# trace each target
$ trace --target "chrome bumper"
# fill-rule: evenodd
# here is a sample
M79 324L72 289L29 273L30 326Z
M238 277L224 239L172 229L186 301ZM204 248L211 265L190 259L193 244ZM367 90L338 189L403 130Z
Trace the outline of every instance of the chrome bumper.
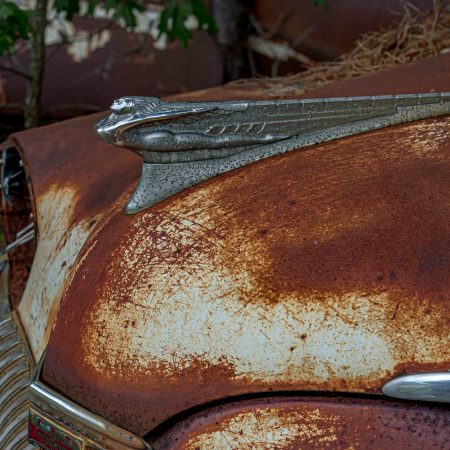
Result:
M39 381L34 381L30 386L30 418L29 423L30 441L42 447L45 442L46 448L52 449L67 448L71 450L93 449L104 450L142 450L152 448L139 437L111 423L76 404L45 385Z

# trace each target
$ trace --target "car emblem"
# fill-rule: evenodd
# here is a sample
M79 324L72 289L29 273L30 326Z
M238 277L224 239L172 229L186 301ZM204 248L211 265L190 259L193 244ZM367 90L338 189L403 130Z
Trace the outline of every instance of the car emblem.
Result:
M108 143L128 148L143 157L141 178L126 207L127 214L139 212L189 187L223 173L269 157L318 143L398 124L450 113L450 93L432 93L426 94L271 101L179 102L166 102L150 97L124 97L114 101L110 114L95 125L95 132Z

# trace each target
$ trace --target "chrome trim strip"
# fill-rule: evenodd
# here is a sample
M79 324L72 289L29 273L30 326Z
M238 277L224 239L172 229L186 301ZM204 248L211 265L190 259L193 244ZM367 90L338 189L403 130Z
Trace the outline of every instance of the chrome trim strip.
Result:
M105 419L91 412L59 394L39 381L34 381L31 385L29 391L31 402L51 417L60 421L71 428L75 431L98 443L107 443L110 448L125 449L150 449L151 447L145 443L143 439L115 425L110 423Z
M450 403L450 372L444 372L440 373L424 373L401 376L390 381L383 386L382 391L386 396L409 400L429 401L431 402Z
M109 144L126 147L143 157L142 176L125 209L127 215L139 212L185 189L216 176L266 158L315 144L389 126L442 115L450 114L450 93L435 93L295 100L260 101L186 102L165 102L149 97L124 97L113 102L111 114L98 122L94 128L98 135Z

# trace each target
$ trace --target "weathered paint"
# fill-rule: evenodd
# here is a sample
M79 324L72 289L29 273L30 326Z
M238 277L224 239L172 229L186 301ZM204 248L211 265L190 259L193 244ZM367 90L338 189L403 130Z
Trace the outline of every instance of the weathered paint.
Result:
M152 213L144 214L124 225L113 248L105 250L107 285L97 290L93 308L85 319L82 341L85 364L112 379L121 378L132 354L133 363L147 372L144 376L150 376L156 366L170 377L200 361L204 365L226 365L232 368L236 378L271 383L323 383L335 378L346 380L349 388L364 389L360 381L385 377L397 364L414 360L424 363L445 363L449 361L447 332L427 334L420 330L420 324L437 331L447 318L442 306L417 303L414 313L403 316L412 331L405 331L399 342L392 333L390 320L405 293L391 292L396 283L383 280L388 276L385 263L372 264L371 260L386 243L369 242L376 237L366 235L368 229L387 227L380 215L390 208L399 209L393 196L382 198L366 173L372 162L371 148L368 155L363 152L350 162L351 174L337 167L344 162L327 155L336 172L331 178L317 148L312 158L301 154L295 159L273 160L271 168L260 169L280 177L279 191L267 186L269 179L259 179L256 166L249 179L236 175L195 191ZM421 156L448 163L448 144L450 140L450 122L449 118L436 122L425 122L379 134L391 157L375 163L392 166L387 171L403 169L403 160L396 164L390 158ZM352 258L359 258L365 271L377 268L383 278L374 289L364 284L337 292L324 284L329 282L319 269L346 277L339 264L346 263L357 275L347 274L348 278L357 279L362 269L345 260L345 245L350 233L372 248L368 251L362 248ZM287 165L315 164L317 183L299 169L295 177L289 177ZM348 187L350 174L356 186L366 184L360 192L351 192L351 198L335 198ZM402 237L411 240L410 227L391 223ZM294 204L283 201L278 209L272 202L283 190ZM353 149L364 147L365 135L346 143ZM372 205L363 205L369 190L377 192ZM317 253L338 261L319 261L309 268ZM442 205L442 212L434 220L445 220L448 206ZM334 144L326 153L339 152L341 144ZM315 270L319 275L313 286L308 286ZM274 271L273 264L285 265L282 272ZM279 276L289 288L279 290ZM391 269L403 263L392 257ZM233 193L235 186L242 186L242 194ZM248 204L244 199L247 190L251 193ZM291 256L291 267L282 259ZM134 322L133 333L125 324ZM406 301L412 301L413 292L407 294ZM396 236L385 236L383 240L395 240ZM399 147L394 151L388 141ZM151 320L146 319L151 310Z
M37 225L39 232L39 240L32 269L21 301L18 309L23 326L28 330L29 344L37 361L46 345L58 304L57 300L61 297L69 272L82 246L89 235L93 224L98 220L98 216L90 216L71 224L70 220L76 203L76 188L67 186L53 185L39 198L39 206L37 210Z
M136 433L143 434L177 412L208 401L239 394L276 390L328 390L378 392L387 378L408 371L445 369L449 364L448 335L448 260L449 174L448 117L409 124L314 147L251 165L190 189L145 212L131 217L123 215L123 206L139 174L139 160L128 151L107 147L90 132L97 115L19 134L13 140L21 151L31 179L37 212L51 198L64 199L61 238L71 233L85 239L86 223L99 218L71 270L58 279L67 292L55 287L49 301L50 319L42 318L46 329L51 330L53 313L57 312L43 373L44 381L87 408ZM383 94L448 89L448 80L441 70L450 65L450 56L339 85L323 96ZM232 98L247 96L246 85L210 95ZM45 346L46 334L41 332L34 348ZM36 296L29 306L37 311L40 299ZM59 258L45 270L59 270ZM35 330L26 326L31 341ZM207 92L197 98L208 99Z
M90 55L97 50L104 48L111 40L111 31L107 30L104 30L100 32L92 35L86 31L79 32L79 36L69 45L67 47L67 52L72 58L74 62L79 63L89 58Z
M181 421L157 438L150 441L155 450L220 450L225 449L234 450L299 449L303 448L378 449L383 448L412 449L439 449L448 448L450 444L449 425L450 413L448 408L406 403L372 400L333 398L278 398L241 401L213 408L209 408L187 419Z
M73 264L87 237L92 234L99 219L108 213L111 204L128 189L139 172L139 161L130 153L111 150L97 139L91 131L91 124L99 115L67 121L63 124L39 128L14 135L4 144L4 148L18 148L24 163L27 174L30 179L30 192L32 196L35 225L38 237L38 242L32 267L18 311L34 356L38 360L47 343L55 315ZM109 175L111 179L104 179L105 174ZM132 172L135 163L136 175ZM14 263L16 255L12 255Z
M209 430L191 438L186 443L184 448L191 450L198 449L246 449L244 448L259 450L270 448L276 448L280 449L293 448L295 442L301 439L322 448L331 443L335 443L338 439L335 433L339 418L335 416L327 416L321 413L320 409L308 410L280 410L276 408L256 409L242 412L220 423L216 430ZM326 426L322 428L320 422L325 422Z
M334 390L358 392L378 392L387 379L405 371L418 371L432 368L446 370L450 362L449 335L450 241L448 223L450 215L450 116L359 135L263 161L192 188L132 218L124 215L121 203L114 208L96 239L88 244L63 302L64 327L57 327L48 352L58 353L58 365L46 364L43 375L50 382L76 395L87 407L140 434L183 409L224 396L275 390ZM59 343L71 349L66 358ZM95 397L89 386L95 386Z

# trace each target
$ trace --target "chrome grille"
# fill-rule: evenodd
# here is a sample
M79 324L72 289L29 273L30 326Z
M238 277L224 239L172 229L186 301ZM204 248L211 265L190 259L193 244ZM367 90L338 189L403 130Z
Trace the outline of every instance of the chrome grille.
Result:
M0 395L0 449L5 450L30 450L34 448L28 441L28 431L27 427L28 417L28 389L30 382L30 367L24 352L17 328L7 307L8 301L6 288L7 270L0 275Z
M28 401L28 388L30 381L30 369L26 358L23 352L20 340L18 336L17 330L11 318L9 317L0 322L0 441L4 450L10 450L33 449L32 445L28 443L27 436Z

